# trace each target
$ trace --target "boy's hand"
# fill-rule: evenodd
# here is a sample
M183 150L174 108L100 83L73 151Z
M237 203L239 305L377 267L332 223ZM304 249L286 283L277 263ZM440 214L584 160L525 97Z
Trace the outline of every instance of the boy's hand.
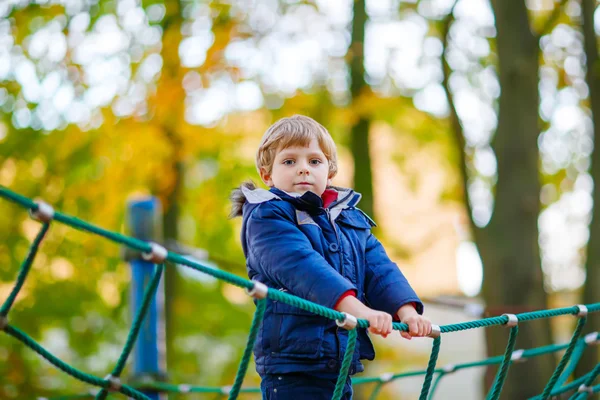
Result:
M368 329L371 333L380 335L385 338L393 331L392 321L392 317L390 314L380 311L369 309L362 318L368 320L370 325Z
M393 328L392 323L392 317L390 314L380 311L374 310L366 306L355 297L353 296L346 296L338 304L335 310L348 313L360 319L366 319L369 323L369 332L380 335L385 338L391 333Z
M406 339L410 340L414 337L423 337L429 335L431 332L431 323L429 319L418 314L412 304L407 304L398 309L397 315L401 322L408 325L408 332L401 331L400 335Z

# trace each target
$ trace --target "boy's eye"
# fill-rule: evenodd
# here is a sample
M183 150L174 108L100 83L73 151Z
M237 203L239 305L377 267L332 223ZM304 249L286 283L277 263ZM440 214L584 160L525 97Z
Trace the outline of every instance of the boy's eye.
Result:
M321 163L323 162L319 159L314 159L310 160L310 163L314 165L316 165Z
M294 161L295 160L287 159L289 160L284 160L283 163L285 165L293 165Z

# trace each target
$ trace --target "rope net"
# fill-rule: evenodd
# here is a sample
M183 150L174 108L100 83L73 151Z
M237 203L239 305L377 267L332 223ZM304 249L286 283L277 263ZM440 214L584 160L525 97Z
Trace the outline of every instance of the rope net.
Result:
M224 271L214 269L170 251L155 243L150 243L103 229L72 216L56 211L46 203L30 199L0 186L0 197L17 204L28 210L31 216L42 224L20 268L15 283L8 297L0 307L0 330L20 341L60 370L74 378L99 388L88 394L57 397L52 399L67 399L86 398L105 399L109 393L120 393L137 400L150 400L142 391L181 393L213 393L232 400L237 398L240 393L261 393L259 388L242 388L259 326L263 318L267 300L280 301L335 321L341 326L349 330L348 341L332 400L337 400L341 398L352 360L357 337L356 327L365 328L369 326L368 321L344 314L278 290L271 289L260 283L248 280ZM99 236L142 253L142 257L154 264L154 273L145 290L142 302L135 316L119 358L110 374L103 378L88 374L62 361L18 328L9 323L8 314L29 273L39 247L54 221L67 225L73 228ZM256 299L256 308L246 346L233 385L224 387L207 387L182 384L177 385L161 382L150 382L134 385L122 384L120 377L135 343L145 316L158 287L166 262L183 265L245 289L248 294ZM376 383L370 399L375 399L385 384L404 377L425 375L419 400L431 399L441 379L445 376L463 369L489 365L500 365L487 399L494 400L499 398L510 365L514 362L545 354L565 351L560 361L542 393L532 399L546 399L576 389L572 399L582 400L600 391L600 385L592 386L600 372L600 363L591 371L565 385L586 348L600 342L600 334L595 332L582 337L582 332L589 314L600 311L600 303L499 316L449 325L434 326L430 337L434 338L428 366L426 370L351 379L353 385ZM504 355L475 362L436 367L443 334L447 333L502 325L510 328L509 338ZM570 341L565 344L558 344L523 350L514 350L519 322L555 317L564 315L575 315L579 320ZM393 330L408 331L407 324L394 322Z

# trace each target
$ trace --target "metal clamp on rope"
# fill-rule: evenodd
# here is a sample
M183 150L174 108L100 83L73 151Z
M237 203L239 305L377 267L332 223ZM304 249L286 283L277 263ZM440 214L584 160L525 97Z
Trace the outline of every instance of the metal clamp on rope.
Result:
M120 378L109 374L104 379L109 382L109 387L105 389L111 392L116 392L120 390L122 386Z
M381 374L379 378L380 382L385 383L390 382L394 376L394 374L389 372L387 373Z
M0 331L1 331L5 330L8 325L8 317L6 316L0 316Z
M336 322L337 326L350 330L354 329L357 325L357 318L350 314L343 312L341 313L344 315L344 319L342 321L336 320Z
M510 360L513 362L524 362L528 359L524 358L523 359L524 349L517 349L519 350L515 350L512 352Z
M168 255L167 249L162 246L155 243L150 243L151 249L150 253L142 253L142 258L147 261L150 261L156 264L160 264L160 263L164 262Z
M502 314L502 316L504 316L508 318L508 320L505 324L506 327L514 327L518 325L518 317L514 314Z
M429 334L427 336L434 339L439 337L441 333L441 330L439 326L434 324L431 324L431 330Z
M232 390L232 386L225 386L221 388L221 394L226 395L228 396L231 392Z
M257 281L251 281L253 282L253 286L250 290L246 288L245 290L248 295L256 299L263 299L267 297L268 291L268 286L267 286L261 282Z
M585 384L581 384L583 385L580 385L577 391L580 393L584 393L593 394L594 392L593 387L591 386L586 386Z
M177 388L180 393L190 393L191 391L191 386L187 384L179 384Z
M584 342L588 345L595 345L600 344L600 336L598 332L593 332L584 336Z
M587 317L588 313L588 308L584 305L579 305L575 306L577 307L579 311L578 312L577 317L582 318Z
M447 374L450 373L452 373L456 371L456 365L454 364L448 364L442 367L442 371Z
M33 210L33 208L29 209L29 214L32 218L41 222L46 223L50 222L54 217L54 210L52 206L45 202L41 200L35 200L34 202L37 206L37 210Z

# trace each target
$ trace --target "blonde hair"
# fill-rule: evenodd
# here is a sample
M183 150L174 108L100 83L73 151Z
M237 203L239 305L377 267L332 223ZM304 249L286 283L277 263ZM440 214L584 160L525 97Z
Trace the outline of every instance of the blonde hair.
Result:
M265 168L267 173L271 174L274 161L277 151L283 149L294 146L309 146L311 139L316 139L320 148L328 160L329 164L329 178L333 178L337 172L337 153L336 146L330 134L325 127L313 119L309 117L301 115L295 115L279 120L269 127L263 136L258 149L256 157L256 167L260 174L261 168Z

